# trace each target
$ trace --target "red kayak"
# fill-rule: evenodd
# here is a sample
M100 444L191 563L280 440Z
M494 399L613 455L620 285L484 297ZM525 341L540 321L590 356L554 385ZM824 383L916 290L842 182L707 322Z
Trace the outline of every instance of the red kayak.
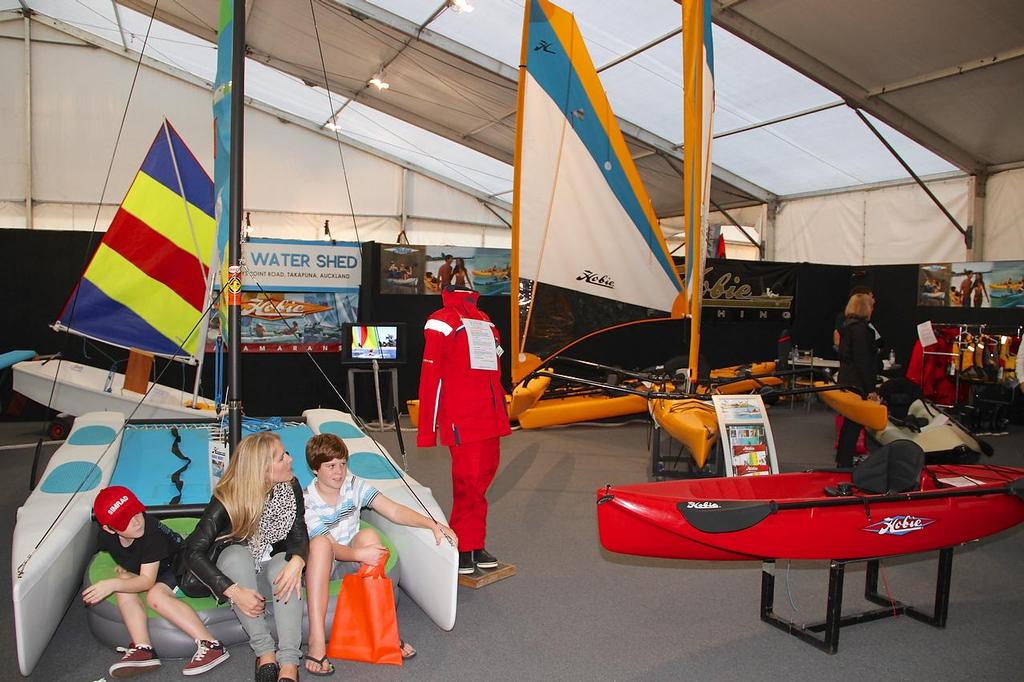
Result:
M883 486L877 495L855 487L852 472L828 471L763 476L689 480L607 487L597 491L598 526L602 546L613 552L651 557L698 560L809 559L853 559L876 558L948 548L1006 530L1024 520L1024 468L975 465L932 465L913 469L909 484L894 492Z

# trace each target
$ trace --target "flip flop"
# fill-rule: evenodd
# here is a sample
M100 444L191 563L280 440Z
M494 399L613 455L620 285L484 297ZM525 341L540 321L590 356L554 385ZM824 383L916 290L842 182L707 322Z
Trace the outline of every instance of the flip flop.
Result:
M333 664L326 655L319 659L318 659L306 654L305 659L318 665L321 669L317 671L312 671L304 666L303 667L306 673L315 676L330 676L334 674L335 668ZM327 666L327 671L323 670L324 666Z
M403 640L400 640L400 648L403 659L410 659L416 656L417 652L414 648ZM410 651L408 653L405 648L408 647Z

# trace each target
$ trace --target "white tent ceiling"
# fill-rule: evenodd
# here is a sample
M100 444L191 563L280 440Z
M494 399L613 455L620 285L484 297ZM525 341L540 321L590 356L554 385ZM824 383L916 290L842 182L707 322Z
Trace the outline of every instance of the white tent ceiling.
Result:
M909 176L845 102L877 115L868 118L920 176L996 170L1024 163L1024 131L1019 113L1024 104L1024 4L1016 0L914 0L823 3L818 0L715 0L716 135L713 200L728 209L772 198L905 179ZM313 0L332 102L325 89L309 2L294 0L247 0L249 60L247 94L323 125L337 109L340 129L499 197L510 198L516 77L523 9L521 0L477 0L475 12L456 14L440 0ZM574 12L660 216L679 213L681 117L679 6L669 0L635 0L627 5L599 0L562 0L561 4ZM216 0L161 0L146 53L212 80L217 6ZM139 49L154 2L148 0L18 0L25 5ZM380 93L365 83L382 68L391 88Z

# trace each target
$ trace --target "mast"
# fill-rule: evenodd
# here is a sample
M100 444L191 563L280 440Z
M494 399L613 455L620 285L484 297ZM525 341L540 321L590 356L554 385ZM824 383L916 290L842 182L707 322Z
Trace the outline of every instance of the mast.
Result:
M684 174L683 181L684 211L686 218L686 267L685 288L688 299L691 324L689 355L690 382L696 384L698 377L700 333L710 180L710 150L714 104L712 28L710 0L681 0L683 39L683 70Z
M228 255L229 279L227 288L229 317L228 381L229 448L233 452L241 438L242 411L240 354L241 298L240 227L242 223L243 153L245 45L245 0L232 0L233 7L230 130L230 199L228 235Z
M518 78L514 159L514 172L513 203L511 239L512 245L512 256L510 266L510 301L511 321L510 329L511 361L511 376L513 385L521 380L525 372L520 368L526 359L520 334L520 302L519 241L521 201L520 185L521 181L522 131L524 115L525 84L527 65L530 11L531 3L525 2L521 46L521 54Z

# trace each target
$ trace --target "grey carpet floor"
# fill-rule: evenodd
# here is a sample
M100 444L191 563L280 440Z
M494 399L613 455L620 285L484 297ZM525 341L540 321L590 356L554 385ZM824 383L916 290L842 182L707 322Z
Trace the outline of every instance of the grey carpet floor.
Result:
M1020 679L1019 646L1024 609L1024 528L1020 527L956 550L948 626L942 631L904 617L843 628L838 655L829 656L759 621L760 564L667 561L614 555L601 550L596 534L594 492L601 485L648 480L647 428L639 423L616 427L573 427L536 432L518 431L503 441L502 464L492 488L488 548L503 560L518 565L518 575L479 590L460 589L457 624L451 633L439 630L408 597L401 600L398 611L403 637L418 647L419 655L402 668L339 662L335 679L512 680L586 679L631 680L865 679L990 680ZM116 657L90 636L82 605L74 602L33 675L32 680L101 680ZM834 433L831 412L778 407L770 413L784 472L829 464ZM802 623L823 619L827 562L778 563L776 612ZM0 458L0 519L6 540L0 548L3 580L10 585L10 542L16 509L26 495L31 450L2 450ZM929 608L934 597L935 553L885 561L882 582L894 597ZM442 508L449 508L451 496L447 450L409 448L410 473L432 489ZM253 656L245 645L233 647L231 660L200 679L215 681L251 679ZM18 679L10 606L0 612L0 679ZM1017 426L1010 435L991 439L996 448L995 464L1024 465L1024 430ZM863 609L863 565L852 565L846 573L845 609ZM0 443L22 443L32 438L31 424L0 424ZM180 661L166 661L163 670L144 676L152 681L180 679ZM396 454L394 434L381 435L382 444Z

